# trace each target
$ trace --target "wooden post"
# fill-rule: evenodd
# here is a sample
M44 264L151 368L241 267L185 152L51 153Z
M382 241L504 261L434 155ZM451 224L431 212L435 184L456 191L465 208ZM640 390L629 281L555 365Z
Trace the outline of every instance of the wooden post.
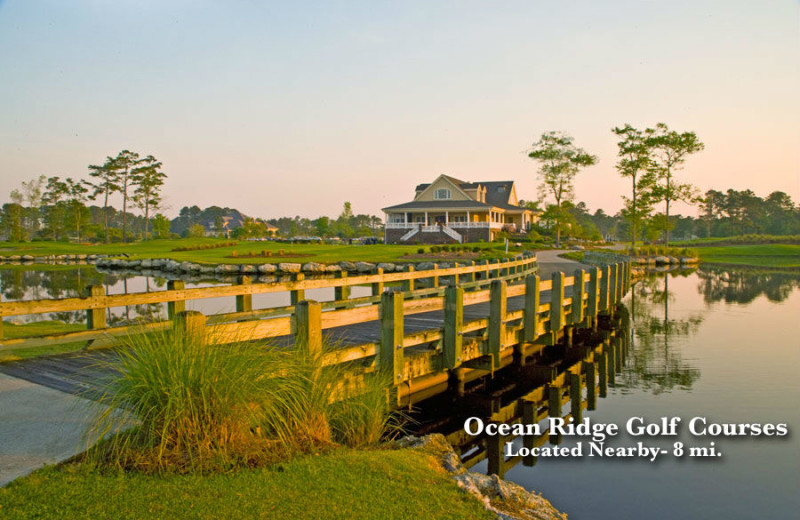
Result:
M588 289L588 300L586 314L591 318L593 327L596 327L598 310L599 269L595 267L589 270L590 278Z
M507 288L507 283L503 280L494 280L491 285L490 292L490 311L488 327L488 344L489 352L492 356L492 361L493 367L500 367L500 351L502 350L505 333L505 321L507 305L507 300L506 296Z
M612 307L618 302L618 295L617 291L618 287L618 264L614 264L610 266L609 289L609 306Z
M522 404L522 423L525 425L536 425L539 421L537 403L523 399ZM536 436L532 435L523 435L522 439L523 448L524 447L531 451L535 446ZM537 463L537 458L535 455L531 455L529 450L529 454L524 456L522 461L524 466L533 466Z
M584 318L583 300L585 293L585 270L575 270L572 297L572 307L571 322L574 324L578 324L582 322Z
M463 340L463 298L464 292L463 288L456 286L446 287L445 293L444 308L445 313L444 336L443 347L444 345L444 364L446 368L453 369L461 365L462 360Z
M477 273L473 270L470 276L470 280L471 282L475 282L477 279ZM476 267L476 263L475 261L471 261L470 263L470 267L474 268Z
M616 360L615 353L613 346L610 342L608 345L609 349L606 349L607 368L607 372L608 384L613 387L615 384L616 367L615 358Z
M403 281L402 284L402 292L413 292L415 289L415 281L412 277L408 279ZM413 265L408 265L408 272L411 276L416 271Z
M583 418L582 391L582 378L581 374L569 373L570 395L570 401L572 420L577 423L581 422Z
M236 296L236 312L248 312L253 310L252 299L252 294L244 294ZM247 285L251 283L251 278L247 276L241 276L238 280L238 285Z
M341 301L349 299L351 294L351 287L346 285L344 286L338 286L334 288L334 301ZM336 272L335 277L337 279L346 279L348 276L348 272L343 270Z
M290 305L297 305L300 301L305 300L305 289L299 289L290 291ZM292 278L296 282L302 282L305 278L304 273L295 273Z
M562 272L556 272L552 274L552 283L550 307L550 318L551 332L556 333L564 326L564 311L563 307L564 293L564 281L565 277Z
M377 296L381 295L384 291L383 272L383 268L376 268L376 274L380 277L380 281L372 283L372 296Z
M482 271L481 279L486 280L490 278L489 264L489 260L487 259L483 259L485 260L480 261L480 265L485 267Z
M562 413L561 406L561 396L562 390L560 386L548 386L548 417L553 418L560 418ZM560 444L561 440L561 434L555 434L551 433L550 438L550 444Z
M106 316L106 308L100 307L87 309L87 329L102 329L107 327ZM105 292L103 286L94 285L86 286L86 298L97 298L105 296Z
M379 356L379 364L380 368L390 374L395 385L401 383L403 379L404 360L403 341L404 337L403 292L384 292L381 296L381 340Z
M614 346L615 354L615 365L616 371L621 373L623 368L622 347L622 343L619 337L615 337L613 342Z
M459 275L457 272L452 278L452 285L458 285L459 283ZM458 270L459 266L458 262L454 262L454 268Z
M630 259L626 262L627 267L626 268L626 294L630 289L632 281L632 263Z
M597 356L598 364L599 390L599 396L604 399L607 395L608 380L607 375L607 355L605 351L605 344L604 342L603 352Z
M611 270L608 264L601 269L602 277L600 281L600 293L599 310L607 310L609 303L610 278L611 274L610 275Z
M167 311L169 320L173 320L178 313L186 310L186 304L185 300L177 300L173 301L167 302ZM185 289L185 282L181 280L169 280L167 283L167 290L181 290Z
M174 322L175 331L177 335L189 341L204 341L206 321L206 316L197 311L183 311L176 314Z
M438 264L434 263L432 268L433 274L432 279L431 277L432 283L432 287L439 287L438 265Z
M585 362L583 364L586 374L587 402L587 409L591 411L596 409L596 366L594 362Z
M295 336L297 348L309 354L310 358L317 358L321 353L322 347L321 304L312 300L304 300L297 303L295 311L296 331Z
M504 474L503 468L504 464L503 443L503 437L499 435L491 435L487 437L487 475L496 474L499 478L503 478Z
M525 280L524 314L523 321L524 325L523 332L523 340L526 342L531 342L535 340L537 334L538 324L538 312L540 305L540 278L536 275L528 275Z

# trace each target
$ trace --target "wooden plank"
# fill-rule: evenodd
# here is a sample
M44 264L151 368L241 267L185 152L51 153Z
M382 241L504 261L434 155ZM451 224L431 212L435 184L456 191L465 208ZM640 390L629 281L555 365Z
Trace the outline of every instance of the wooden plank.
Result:
M206 318L201 312L195 311L184 311L177 314L174 322L175 328L175 332L187 342L202 341L206 341Z
M321 316L322 312L320 303L309 300L304 300L299 302L296 308L296 347L305 352L314 359L321 354L322 348L322 327Z
M597 396L596 389L596 366L594 361L588 361L583 363L586 376L587 400L587 409L591 411L596 409Z
M403 381L404 356L403 345L404 328L403 311L403 294L399 292L386 292L382 294L381 309L381 341L379 355L379 366L381 370L391 374L395 386Z
M596 266L589 270L589 280L587 292L588 294L588 298L586 314L591 318L594 324L598 313L599 283L599 270Z
M303 289L290 290L290 305L296 305L300 301L305 300L305 290ZM301 282L305 279L305 275L302 273L295 273L293 276L293 280L296 282Z
M562 411L562 388L552 384L548 386L548 417L553 418L561 417ZM561 440L561 434L551 434L550 439L551 444L560 444Z
M380 281L375 282L371 285L372 291L372 296L377 296L381 295L384 291L383 272L383 268L376 268L376 274L380 276Z
M584 318L584 312L583 303L585 295L585 270L575 270L572 295L572 304L571 323L578 324L582 322Z
M242 294L236 296L236 312L249 312L253 310L252 298L252 294ZM251 277L247 276L240 276L238 280L238 285L246 285L252 283Z
M583 416L582 409L583 411L582 400L582 390L583 386L582 381L582 375L579 373L571 373L569 377L569 385L571 414L575 422L582 422Z
M186 300L173 300L167 302L167 315L169 320L173 320L176 314L186 310ZM185 282L181 280L169 280L167 283L167 291L177 291L185 289Z
M334 300L338 301L347 300L351 297L351 287L347 285L343 285L334 287ZM348 272L343 270L335 273L335 278L340 280L348 278Z
M25 338L3 339L0 345L0 351L11 349L23 349L87 341L92 341L92 347L109 346L119 343L119 339L134 334L151 332L169 329L174 325L171 321L146 324L140 324L102 329L70 332L57 334L52 334Z
M538 404L535 402L526 400L522 400L522 423L526 425L535 425L539 423ZM531 451L535 446L535 436L529 435L524 435L522 439L523 448L524 447ZM537 461L537 457L533 455L529 453L529 454L523 457L523 466L533 467Z
M462 360L463 338L463 302L464 292L463 288L456 286L451 286L446 289L444 307L445 312L444 335L444 364L447 369L453 369L461 365Z
M326 329L343 326L380 319L379 306L365 306L322 313L321 320L322 328Z
M413 292L415 289L415 278L408 278L402 282L402 290L405 292ZM409 273L414 273L415 269L414 265L409 265L407 269Z
M220 324L209 328L208 337L209 343L216 344L232 343L242 341L248 341L289 335L291 332L291 317L283 317L266 320L261 320L240 322L227 324Z
M610 266L606 265L601 269L600 289L599 310L603 311L608 309L609 303L609 299L611 270Z
M106 315L105 309L90 309L86 311L87 319L87 329L102 329L107 328ZM86 287L85 295L89 298L102 297L105 295L105 291L103 287L98 285L91 285Z
M550 331L556 332L563 328L565 324L564 315L564 284L565 278L564 273L558 272L552 273L552 288L550 292L551 296L550 307Z
M505 335L505 323L507 307L506 288L506 282L502 280L494 280L491 286L490 293L490 311L488 329L488 342L489 354L491 355L495 366L499 366L500 362L500 352L503 347L503 342Z

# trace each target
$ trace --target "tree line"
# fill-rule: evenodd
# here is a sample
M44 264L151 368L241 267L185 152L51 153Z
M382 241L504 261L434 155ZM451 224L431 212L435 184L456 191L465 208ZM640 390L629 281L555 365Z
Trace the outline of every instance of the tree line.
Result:
M151 223L159 234L164 233L164 221L169 222L162 214L151 215L162 205L161 191L167 176L162 170L162 163L151 155L141 157L139 153L123 150L113 157L109 156L102 165L88 165L88 179L79 179L42 176L22 183L21 188L12 190L10 194L10 202L4 204L0 216L0 226L9 240L20 241L41 238L59 240L71 234L79 241L85 238L87 229L96 238L102 238L107 243L111 241L113 230L119 230L121 241L126 242L130 238L129 225L132 221L140 224L145 238L149 237ZM118 194L122 197L122 212L118 212L111 204L112 197ZM138 219L128 212L129 204L141 211L141 215ZM102 208L87 206L88 201L102 200Z
M637 241L662 241L668 245L672 234L678 233L682 238L743 235L751 233L800 234L800 209L786 193L777 191L762 199L749 190L739 191L731 189L724 193L711 189L703 194L692 184L680 181L677 176L689 156L704 150L704 145L694 132L672 130L664 123L657 123L653 128L638 129L629 124L610 129L618 138L618 158L615 166L619 174L630 181L630 192L622 197L624 204L622 211L612 217L599 210L590 216L585 204L574 202L574 179L581 169L596 164L599 159L575 145L572 136L559 132L545 132L532 146L527 155L539 163L540 200L524 204L538 210L541 203L548 201L540 217L540 225L532 233L534 239L542 232L555 235L556 245L560 245L561 235L590 239L610 238L630 240L634 248ZM701 213L698 218L671 215L671 206L678 201L700 206Z

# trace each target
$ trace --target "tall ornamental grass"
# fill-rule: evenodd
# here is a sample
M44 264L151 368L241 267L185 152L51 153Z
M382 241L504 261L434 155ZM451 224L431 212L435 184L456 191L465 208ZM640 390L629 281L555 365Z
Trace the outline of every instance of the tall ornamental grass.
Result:
M259 342L235 342L225 345L209 345L199 336L165 332L131 335L117 360L106 367L113 374L104 390L90 434L107 437L88 452L96 463L144 471L218 471L240 466L259 466L287 458L296 453L337 445L360 446L375 443L397 427L388 400L389 379L379 374L353 375L340 366L324 367L321 354L314 355L298 349L281 349Z

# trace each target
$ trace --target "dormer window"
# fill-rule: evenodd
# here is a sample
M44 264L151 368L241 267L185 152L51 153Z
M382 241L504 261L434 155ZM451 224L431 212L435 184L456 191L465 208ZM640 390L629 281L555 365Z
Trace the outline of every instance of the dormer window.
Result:
M451 193L449 189L437 189L434 193L434 199L437 200L447 200L451 198Z

